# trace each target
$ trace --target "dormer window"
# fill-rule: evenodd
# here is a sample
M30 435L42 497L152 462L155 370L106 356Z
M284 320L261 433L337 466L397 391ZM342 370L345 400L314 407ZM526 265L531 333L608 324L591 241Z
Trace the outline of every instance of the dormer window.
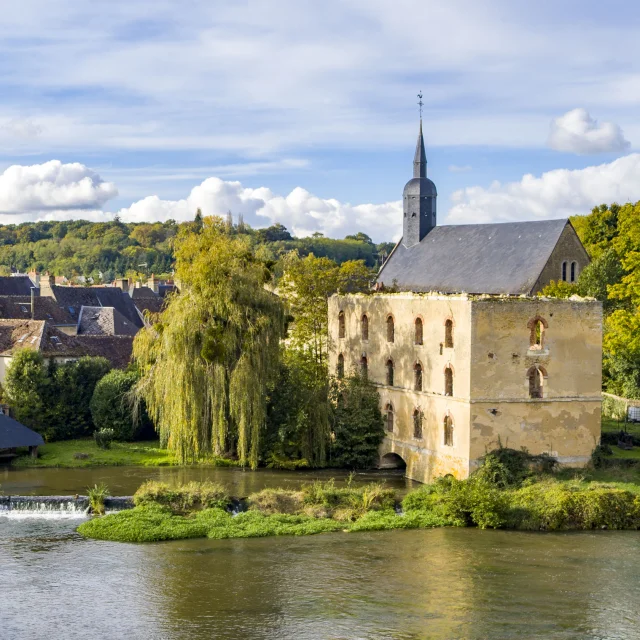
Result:
M55 344L53 345L57 345L61 344L61 341L59 337L57 336L51 336L50 339L51 343Z
M28 313L28 310L26 306L21 306L21 310L25 313Z

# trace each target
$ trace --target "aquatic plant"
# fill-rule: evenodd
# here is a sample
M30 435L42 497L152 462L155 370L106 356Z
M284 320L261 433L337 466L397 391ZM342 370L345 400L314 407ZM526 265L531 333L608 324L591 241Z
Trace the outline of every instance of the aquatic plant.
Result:
M110 492L106 484L103 483L99 484L95 484L93 487L87 488L87 493L89 501L90 511L95 515L104 515L105 511L105 498L110 497Z

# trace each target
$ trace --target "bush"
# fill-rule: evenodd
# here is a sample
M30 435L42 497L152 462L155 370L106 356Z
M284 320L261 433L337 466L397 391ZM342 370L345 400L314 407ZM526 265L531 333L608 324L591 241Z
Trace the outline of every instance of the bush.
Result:
M248 499L248 505L250 510L257 510L264 514L268 515L276 513L285 514L297 514L301 512L303 507L304 495L301 491L294 491L282 489L272 489L268 488L250 495Z
M94 439L97 447L105 450L110 448L115 436L115 433L113 429L102 429L94 432Z
M526 478L534 474L552 473L557 467L557 460L546 454L532 455L525 449L517 450L501 446L482 457L482 463L475 475L495 486L502 488L519 485Z
M231 501L225 490L221 485L210 482L191 482L185 485L171 487L167 484L150 480L141 485L133 496L135 506L154 504L169 508L172 513L184 513L198 510L214 508L225 509L229 507Z
M91 414L96 428L101 429L109 428L114 430L116 440L129 441L135 440L139 434L146 418L146 415L139 417L134 415L133 407L128 395L138 380L138 373L113 370L107 374L96 384L90 404Z

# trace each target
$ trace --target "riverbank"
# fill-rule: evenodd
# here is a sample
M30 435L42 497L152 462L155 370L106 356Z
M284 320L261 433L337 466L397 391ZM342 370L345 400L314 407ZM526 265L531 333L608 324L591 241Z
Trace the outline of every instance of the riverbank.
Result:
M477 473L467 480L444 478L410 492L400 501L396 493L380 484L337 488L333 482L315 482L295 491L287 489L267 489L250 495L246 500L232 499L221 486L208 483L195 483L173 488L157 483L145 483L134 496L135 509L90 520L80 525L78 530L84 537L123 542L145 542L204 537L215 539L317 534L322 533L446 527L470 527L535 531L556 531L610 529L640 530L640 485L629 482L603 483L579 474L567 479L568 472L515 474L491 454ZM243 512L231 511L232 502L236 511L241 503Z
M38 459L27 455L20 456L12 462L12 466L19 468L82 468L106 466L143 466L147 467L162 466L175 466L179 464L174 455L169 451L160 447L159 441L129 442L113 442L110 449L99 449L92 438L86 438L48 443L40 447ZM212 456L198 463L199 465L216 467L237 465L236 461L218 457Z

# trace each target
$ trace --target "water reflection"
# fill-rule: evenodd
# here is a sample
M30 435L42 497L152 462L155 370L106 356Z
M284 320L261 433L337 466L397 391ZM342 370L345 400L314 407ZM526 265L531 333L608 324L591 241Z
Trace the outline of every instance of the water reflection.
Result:
M551 535L457 529L320 535L315 537L254 539L219 541L197 540L147 545L129 545L82 540L74 533L71 521L8 521L0 518L0 600L3 614L2 639L148 638L173 640L291 639L301 640L361 638L370 640L551 638L556 639L626 639L639 637L640 567L640 536L635 532L604 532Z

